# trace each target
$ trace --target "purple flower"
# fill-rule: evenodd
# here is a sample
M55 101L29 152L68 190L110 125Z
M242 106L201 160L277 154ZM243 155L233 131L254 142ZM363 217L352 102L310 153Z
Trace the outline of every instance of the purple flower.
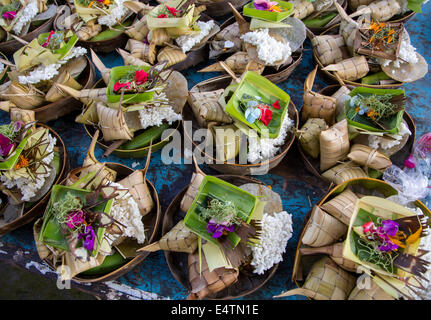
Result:
M73 211L73 212L69 214L68 218L67 225L69 228L73 229L80 226L81 224L85 222L85 214L83 211L79 210L77 211Z
M6 19L10 20L15 18L17 13L14 11L6 11L8 12L4 12L2 15L3 18Z
M394 244L393 242L389 240L382 245L378 246L378 249L381 251L387 252L392 251L398 249L398 245Z
M21 129L23 125L23 122L21 121L16 121L13 125L14 132L19 132Z
M268 10L274 6L277 5L277 2L273 1L273 2L266 0L255 0L253 3L254 7L258 10Z
M83 243L83 247L89 251L91 251L94 249L95 239L95 233L92 226L88 226L85 228L85 232L81 233L78 234L78 240L80 239L84 239Z
M0 156L4 157L8 155L9 155L10 151L15 145L15 143L11 143L11 140L7 137L1 134L0 135Z
M231 232L235 231L234 230L234 225L228 225L227 221L220 224L216 223L212 218L208 223L206 228L209 233L211 233L213 238L218 238L222 236L224 231Z
M399 225L397 222L390 220L386 220L382 221L382 228L383 232L389 236L395 236L398 230Z

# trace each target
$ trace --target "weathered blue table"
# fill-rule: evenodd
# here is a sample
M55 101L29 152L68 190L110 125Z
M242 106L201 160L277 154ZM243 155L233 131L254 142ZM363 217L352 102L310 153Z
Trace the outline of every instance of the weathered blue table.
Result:
M325 194L329 186L308 173L301 162L296 145L294 145L280 165L265 175L254 177L272 186L273 190L281 195L283 202L283 208L293 215L294 235L289 241L283 259L274 277L263 288L243 299L269 299L285 290L295 287L291 280L294 257L304 217L311 207L315 203ZM99 284L86 284L72 283L75 287L104 299L185 299L188 293L175 279L170 273L162 251L151 254L145 261L130 272L117 280ZM41 262L37 254L32 232L32 223L0 238L0 259L15 264L32 272L40 273L47 277L56 281L58 276ZM164 165L161 160L161 151L152 154L151 164L147 177L156 187L162 208L164 212L174 196L187 185L194 169L193 165L180 164ZM58 132L65 142L70 159L71 168L81 166L91 139L86 133L83 126L74 122L76 114L72 114L55 121L51 121L48 125ZM407 109L416 122L418 138L429 130L431 96L430 74L424 78L405 87L408 102ZM431 63L431 28L428 20L431 16L431 5L424 5L423 14L417 14L406 26L414 45L427 61ZM302 104L303 84L307 75L314 68L310 41L306 40L303 60L288 80L278 85L290 95L298 110ZM196 71L214 62L209 61L184 72L190 88L199 82L220 75L215 73L197 73ZM146 159L123 159L113 156L102 159L103 150L97 147L96 156L99 160L123 163L130 167L139 163L136 168L143 168ZM119 54L112 53L99 56L108 68L123 64ZM315 85L316 91L329 84L317 77ZM0 112L0 122L6 124L9 120L8 113ZM202 164L201 168L208 174L218 174L213 170ZM293 296L288 299L304 299L299 296Z

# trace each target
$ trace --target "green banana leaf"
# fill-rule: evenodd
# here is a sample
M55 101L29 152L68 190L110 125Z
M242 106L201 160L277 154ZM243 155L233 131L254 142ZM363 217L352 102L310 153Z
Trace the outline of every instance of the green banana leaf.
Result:
M74 47L78 40L78 38L74 33L69 39L66 43L64 40L59 49L54 50L54 54L59 54L59 60L63 59L65 56L69 54L70 50ZM38 43L41 45L46 41L49 35L49 33L43 33L38 36Z
M67 241L61 232L57 221L53 215L51 210L53 205L62 198L71 193L77 197L81 198L82 202L85 203L85 196L92 192L89 190L81 189L70 186L54 185L52 189L50 199L45 214L40 234L39 240L47 245L49 245L62 250L69 251L69 246ZM113 198L105 203L99 205L93 208L96 211L102 211L109 214L113 202ZM92 253L93 257L97 255L100 244L100 241L103 237L106 228L98 228L96 232L98 241L96 246ZM99 199L103 199L101 195Z
M208 241L218 245L218 241L212 237L210 233L206 230L207 222L199 214L199 206L204 206L208 199L208 195L227 201L232 201L239 213L239 218L248 223L249 223L259 201L257 197L221 179L211 176L205 176L201 184L196 197L195 198L184 219L184 224L195 233ZM228 237L235 246L242 240L233 232L228 234Z
M318 28L326 26L337 14L336 12L331 12L327 14L319 16L319 17L308 19L303 20L303 23L309 28Z
M225 107L225 111L234 118L242 122L258 132L262 136L264 129L269 131L268 137L273 139L278 137L282 122L286 114L290 100L290 96L285 92L269 80L253 71L248 71L243 77L233 95ZM273 112L272 119L266 127L259 119L252 124L250 124L245 118L244 113L240 108L239 103L243 94L247 94L251 96L260 96L264 102L268 104ZM271 104L279 99L280 109L271 108Z
M141 70L147 71L152 67L148 66L119 66L111 69L110 74L110 80L108 84L107 90L107 94L108 102L113 103L119 103L121 95L119 94L115 94L113 89L116 82L127 74L132 71L136 71ZM133 94L123 94L123 103L136 103L148 101L152 99L154 95L154 91L150 91L152 92L148 92Z
M127 259L125 259L117 252L116 251L113 255L107 256L105 258L102 264L96 267L90 269L86 271L80 273L79 275L90 276L104 275L115 270L123 265L127 262Z
M393 134L397 133L399 129L401 123L403 119L404 110L399 111L397 114L388 119L384 121L385 125L391 129L384 130L379 127L370 120L369 120L367 116L356 114L354 117L355 111L355 107L350 107L350 100L345 101L345 112L346 116L349 126L373 132L383 132ZM349 96L353 97L357 94L361 94L365 95L370 94L382 95L389 94L396 95L405 94L405 91L402 89L378 89L362 87L355 87L349 94Z
M362 78L361 81L362 84L366 84L370 85L379 84L380 81L382 80L386 80L391 79L387 74L382 71L378 72Z
M286 10L283 12L272 12L264 10L259 10L255 8L253 2L246 4L243 8L243 16L254 17L263 20L277 22L281 21L285 19L291 15L293 10L293 4L289 2L283 1L276 1L279 3L276 5Z
M108 29L101 32L97 35L90 39L89 41L102 41L112 39L122 34L126 28L127 27L129 27L132 23L133 21L134 20L130 19L126 21L121 25L116 25L111 28L113 29Z

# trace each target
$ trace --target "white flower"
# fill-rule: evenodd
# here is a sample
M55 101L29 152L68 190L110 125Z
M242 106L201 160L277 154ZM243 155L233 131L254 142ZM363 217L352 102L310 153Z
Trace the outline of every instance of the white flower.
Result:
M199 34L189 35L184 35L177 38L176 39L177 44L181 47L182 51L185 53L191 50L191 48L202 41L202 39L206 37L210 32L214 26L214 22L215 21L211 20L207 22L198 21L196 24L199 28L200 29L200 33Z
M293 230L292 223L292 216L285 211L281 211L283 212L275 213L272 215L265 213L262 218L262 228L259 245L254 246L250 246L253 256L251 263L255 270L253 272L258 274L262 274L269 269L275 264L283 260L282 255L285 251L288 240L292 237Z
M23 10L22 9L22 14L18 19L13 28L14 34L19 35L26 24L32 21L34 17L38 14L38 10L37 1L32 1L31 3L27 4Z
M98 22L100 25L104 25L112 27L112 26L116 25L121 22L122 18L130 11L122 4L127 0L117 0L114 2L116 6L112 9L109 15L104 15L98 18Z
M291 55L291 49L289 43L285 43L281 42L270 36L267 29L263 29L247 33L239 37L246 42L256 46L257 48L258 57L263 61L268 64L273 64L280 61L286 61Z
M153 126L160 126L165 120L170 124L176 121L181 120L181 115L174 112L171 106L154 106L156 107L151 107L143 109L138 111L141 125L142 129Z
M111 216L116 220L125 226L126 228L121 227L124 236L135 238L139 244L145 243L145 233L144 226L137 202L133 198L131 194L128 191L125 195L114 198L113 205L110 211ZM125 189L123 186L117 183L111 182L110 185L116 187L120 189Z
M286 111L286 115L282 123L278 137L274 139L267 138L249 137L249 144L248 161L253 163L274 157L284 143L287 135L289 131L293 124L293 120L290 119Z

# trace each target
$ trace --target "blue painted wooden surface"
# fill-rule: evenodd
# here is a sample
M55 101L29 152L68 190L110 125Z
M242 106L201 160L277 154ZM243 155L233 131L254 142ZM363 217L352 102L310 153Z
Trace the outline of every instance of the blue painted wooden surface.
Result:
M283 208L293 215L294 235L289 241L284 255L276 274L261 290L243 299L269 299L285 290L296 286L290 281L295 252L303 221L312 204L316 203L327 191L327 187L304 170L295 144L288 153L282 163L268 174L255 177L272 186L274 191L281 195L283 202ZM141 265L115 282L158 295L141 296L141 298L154 298L158 296L162 298L185 299L188 293L171 275L162 252L152 253ZM177 193L188 184L194 166L182 164L164 165L161 160L161 151L153 154L147 177L157 188L163 212ZM32 271L37 271L29 261L38 261L36 250L33 240L31 224L0 238L0 259L7 259ZM76 113L55 121L47 123L58 132L66 144L72 168L80 166L90 143L90 138L86 133L83 126L74 122ZM416 122L418 137L429 131L431 97L430 74L424 78L405 87L408 103L407 109ZM417 14L406 26L413 44L429 63L431 61L430 42L431 30L429 22L431 15L431 5L425 5L422 14ZM305 48L302 62L288 80L278 85L289 93L295 105L300 108L302 104L303 83L307 75L314 68L309 40L306 40ZM197 73L196 71L213 62L209 61L184 72L190 88L199 82L220 75L217 73ZM99 55L108 68L123 64L118 53ZM111 155L103 160L122 163L130 167L135 162L139 162L138 168L143 168L144 159L122 159ZM105 287L96 285L78 286L82 289L94 293L101 290L106 298ZM318 77L315 83L315 90L320 89L329 84ZM0 122L5 123L9 121L8 115L1 111ZM103 149L96 147L96 157L102 161ZM206 166L201 167L207 174L218 174ZM285 299L304 299L299 296L293 296ZM120 293L124 299L130 295Z

